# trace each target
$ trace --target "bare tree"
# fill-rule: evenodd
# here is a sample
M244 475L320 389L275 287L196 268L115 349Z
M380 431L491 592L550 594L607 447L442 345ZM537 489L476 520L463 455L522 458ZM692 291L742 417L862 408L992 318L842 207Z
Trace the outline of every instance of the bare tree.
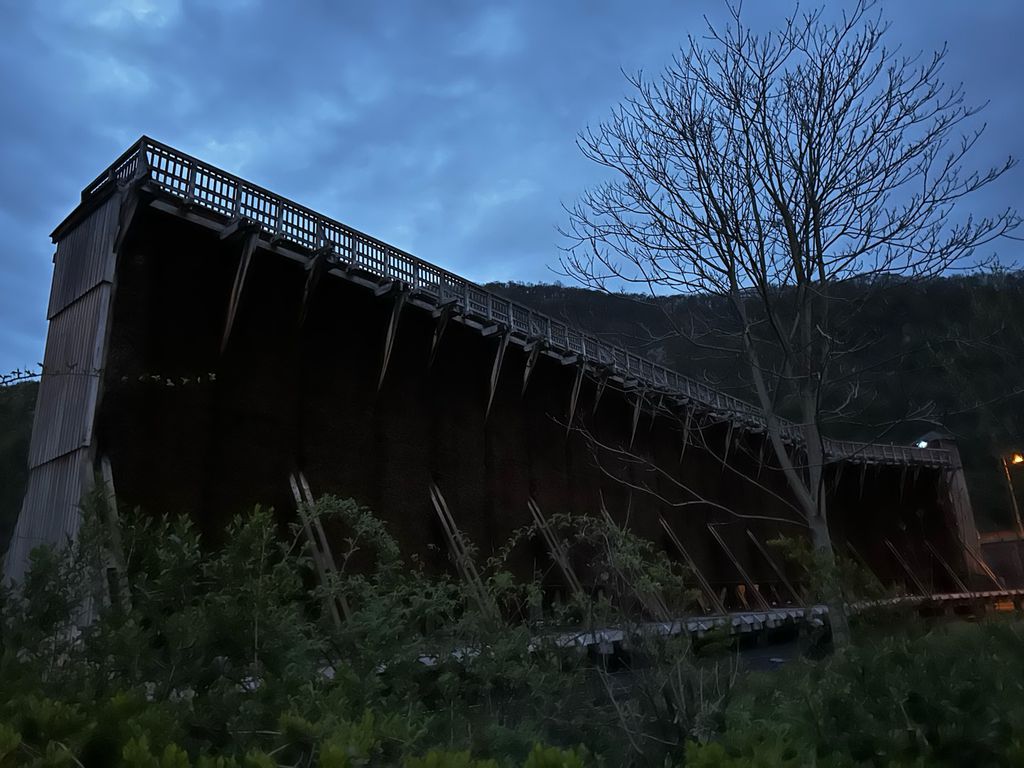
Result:
M956 220L961 201L1014 167L1015 159L977 172L964 167L968 155L982 137L983 126L970 127L980 108L968 104L960 87L948 87L941 78L945 49L928 56L908 55L884 42L889 29L874 0L861 0L835 21L821 11L795 12L775 31L758 35L745 24L738 4L729 6L730 22L720 29L709 22L705 38L692 38L659 77L631 76L632 93L603 124L582 134L577 142L587 157L613 171L611 180L588 191L570 211L563 270L588 286L609 291L640 287L653 296L705 292L725 299L731 315L728 327L676 327L692 342L742 358L767 425L767 438L818 550L833 558L823 479L827 457L821 429L829 415L851 408L858 395L858 380L848 361L870 341L850 337L844 321L866 296L896 278L927 278L973 264L974 249L1018 227L1021 218L1011 208L984 219L968 215ZM838 642L846 640L845 618L838 600L831 607ZM784 415L794 418L798 445L790 440Z

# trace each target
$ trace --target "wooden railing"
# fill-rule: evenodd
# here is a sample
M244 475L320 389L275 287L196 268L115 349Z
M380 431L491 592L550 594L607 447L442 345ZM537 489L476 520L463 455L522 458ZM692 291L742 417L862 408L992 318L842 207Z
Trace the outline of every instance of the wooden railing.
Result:
M663 391L709 409L752 429L764 429L763 412L748 402L722 392L503 297L388 244L152 139L143 137L82 191L82 202L109 187L143 179L197 208L204 208L230 220L240 218L256 222L272 241L285 241L313 251L327 249L338 264L370 273L380 279L401 281L412 290L432 297L438 304L455 303L464 314L507 326L511 332L527 338L543 340L550 348L608 369L653 391ZM826 451L830 458L866 463L952 465L951 454L947 450L827 440ZM798 427L788 423L783 426L787 439L801 442Z

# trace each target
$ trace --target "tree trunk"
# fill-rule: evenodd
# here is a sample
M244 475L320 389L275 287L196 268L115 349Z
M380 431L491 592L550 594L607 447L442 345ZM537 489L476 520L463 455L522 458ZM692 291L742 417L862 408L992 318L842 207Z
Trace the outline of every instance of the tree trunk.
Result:
M835 555L827 522L823 515L813 518L810 525L812 545L821 558L824 568L821 585L825 604L828 609L833 644L836 648L849 646L851 639L846 605L843 597Z

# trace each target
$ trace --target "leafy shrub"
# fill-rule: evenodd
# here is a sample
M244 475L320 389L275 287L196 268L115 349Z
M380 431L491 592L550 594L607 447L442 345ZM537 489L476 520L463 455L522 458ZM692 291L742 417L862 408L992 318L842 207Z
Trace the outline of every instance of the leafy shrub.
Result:
M944 625L925 633L876 638L842 652L825 662L798 666L784 674L752 676L727 708L725 729L718 743L688 746L688 765L707 766L909 766L1018 765L1024 749L1024 628L1018 623Z

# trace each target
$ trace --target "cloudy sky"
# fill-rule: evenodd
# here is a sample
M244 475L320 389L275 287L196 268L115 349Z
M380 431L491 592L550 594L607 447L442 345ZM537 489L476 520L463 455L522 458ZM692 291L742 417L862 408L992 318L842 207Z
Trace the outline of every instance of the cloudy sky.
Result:
M143 132L476 280L552 280L563 204L601 176L573 146L577 131L601 119L627 91L620 70L660 70L688 33L700 33L703 15L722 19L721 0L535 0L499 3L488 0L437 0L420 2L199 0L0 0L4 29L0 52L0 292L0 372L41 360L52 251L47 234L75 204L79 190ZM950 44L946 79L963 82L972 100L992 101L985 115L990 129L978 160L1024 154L1024 53L1024 4L1016 0L890 0L891 40L915 51ZM979 205L1024 207L1024 168L991 189ZM747 0L755 24L769 24L792 6L782 0ZM1004 244L1003 259L1016 258Z

